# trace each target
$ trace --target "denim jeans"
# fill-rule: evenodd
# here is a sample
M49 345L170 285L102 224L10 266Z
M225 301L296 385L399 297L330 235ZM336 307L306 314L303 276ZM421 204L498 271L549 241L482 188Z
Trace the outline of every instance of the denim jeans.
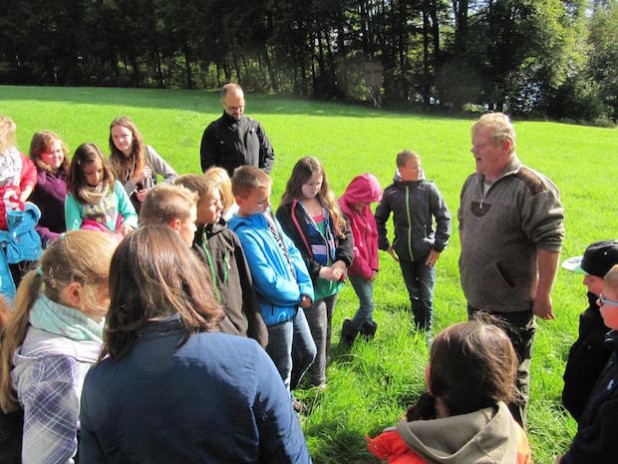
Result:
M268 327L269 340L266 349L282 378L287 389L294 390L305 372L313 362L316 355L316 346L314 342L302 308L299 308L296 316L292 319L283 323Z
M359 308L355 314L351 322L352 327L356 330L360 330L365 322L372 323L372 315L374 307L373 292L373 282L366 280L360 276L350 275L349 279L359 299Z
M317 354L315 360L308 370L310 383L315 386L322 384L327 380L325 375L327 360L330 354L331 336L332 317L337 298L336 294L315 302L307 311L306 318L310 328L312 336L317 348Z
M414 261L400 259L399 262L406 287L408 292L416 327L429 333L431 332L433 317L433 294L436 277L436 272L435 267L430 267L425 265L425 258Z

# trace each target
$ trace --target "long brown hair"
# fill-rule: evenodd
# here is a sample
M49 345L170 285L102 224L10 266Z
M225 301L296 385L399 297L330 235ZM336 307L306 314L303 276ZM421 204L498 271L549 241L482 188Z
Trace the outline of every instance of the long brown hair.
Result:
M72 282L80 282L84 289L85 307L92 307L96 305L95 290L101 285L106 284L111 259L116 243L110 234L95 231L75 230L67 233L51 243L42 255L39 268L31 271L24 276L17 291L14 311L7 323L1 351L0 398L0 408L7 413L16 409L17 403L11 383L11 361L15 351L23 342L29 325L28 321L31 308L42 293L52 301L63 304L60 297L61 292Z
M130 352L140 329L144 327L151 321L164 318L178 313L183 324L187 330L185 341L193 332L214 330L217 323L223 315L212 289L208 284L209 276L205 268L188 248L179 235L169 227L164 225L145 225L124 239L118 247L112 259L110 271L110 308L107 316L102 357L108 353L113 360L121 358Z
M67 177L69 172L68 147L60 137L51 131L44 130L35 133L31 142L29 154L30 159L35 163L39 171L41 170L50 171L50 167L42 161L41 154L52 148L53 144L56 142L60 142L64 157L58 171Z
M429 384L432 396L442 400L450 415L464 414L495 405L498 401L509 402L515 400L517 395L515 384L518 362L512 343L504 331L497 326L479 321L471 321L453 325L442 331L432 343L430 351Z
M145 161L145 146L142 135L133 121L127 116L116 117L111 123L110 128L109 142L110 150L110 160L117 178L124 182L128 181L127 174L131 172L139 172L144 167ZM132 132L132 140L131 153L128 157L115 146L112 136L111 131L116 126L124 127Z
M329 211L333 219L333 224L336 235L340 238L344 238L347 225L336 198L330 186L324 169L320 161L316 157L308 156L298 160L294 167L281 200L281 205L290 203L294 200L300 200L302 197L302 186L309 181L314 174L316 174L322 177L322 185L318 195L318 199L322 205Z
M80 195L80 191L86 184L85 176L83 171L86 166L100 158L104 172L103 182L106 182L109 186L110 191L113 191L115 186L115 178L108 162L97 145L93 143L84 143L77 148L74 154L70 165L69 174L67 181L67 189L79 202L84 202Z

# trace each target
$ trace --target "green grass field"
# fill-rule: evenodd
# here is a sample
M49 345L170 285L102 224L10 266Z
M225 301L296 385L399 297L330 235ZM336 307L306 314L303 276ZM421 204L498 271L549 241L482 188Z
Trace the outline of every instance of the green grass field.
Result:
M419 152L427 176L438 184L454 217L459 205L459 191L465 179L473 170L469 129L474 120L378 111L362 107L262 96L248 95L246 113L262 122L275 148L273 207L277 205L295 160L310 153L321 159L334 191L340 195L351 178L359 173L372 172L386 188L395 172L395 154L404 147ZM384 427L393 425L424 388L424 371L428 354L423 337L415 335L407 295L398 267L385 252L381 254L381 270L375 286L377 333L373 343L357 343L349 353L336 348L342 320L353 315L357 307L356 295L348 284L341 293L333 325L334 356L326 374L330 383L326 391L302 390L297 393L309 406L301 421L315 463L362 463L375 462L365 450L364 434L377 435ZM109 122L118 115L128 115L137 123L147 143L153 145L180 173L199 172L199 145L204 127L221 113L217 92L81 88L17 87L0 86L0 113L11 116L18 125L18 148L27 153L33 132L43 129L55 131L74 149L82 142L96 142L108 153ZM618 176L618 131L543 122L515 122L518 139L517 151L522 162L548 175L559 188L566 213L566 237L562 258L581 254L591 241L618 237L618 200L614 190ZM532 367L531 399L528 430L536 463L550 463L567 448L577 426L560 405L563 367L570 345L577 335L578 315L587 305L581 277L559 270L553 294L556 321L539 321ZM459 286L458 266L459 244L456 232L439 262L435 298L435 333L450 324L466 320L465 301Z

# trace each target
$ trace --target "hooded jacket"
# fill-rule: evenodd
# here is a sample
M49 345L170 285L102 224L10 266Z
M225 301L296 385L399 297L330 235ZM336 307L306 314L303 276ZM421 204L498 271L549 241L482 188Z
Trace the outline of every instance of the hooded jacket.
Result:
M101 343L94 341L78 341L29 326L23 345L15 352L13 359L12 382L24 412L24 425L22 458L24 462L45 462L64 463L73 462L72 458L77 450L77 433L79 426L80 397L85 376L91 366L98 358L101 348Z
M277 218L286 234L290 237L301 252L314 283L319 276L320 269L328 263L328 257L333 263L340 259L348 269L353 262L354 256L352 232L346 223L345 236L342 238L338 236L334 228L333 219L329 211L324 209L324 220L326 232L326 237L321 233L315 223L301 203L297 199L278 207Z
M0 230L0 264L0 293L7 298L12 299L15 294L15 285L8 264L15 264L24 261L37 261L40 257L42 253L41 240L35 229L41 214L37 206L32 203L25 203L24 211L18 210L8 210L6 217L6 222L8 226L8 231Z
M259 307L264 321L267 326L273 326L295 318L302 294L314 300L314 293L312 282L302 257L292 241L283 232L276 218L272 216L274 222L284 243L288 256L284 256L274 236L270 231L265 214L271 214L270 211L263 214L256 214L245 217L237 215L230 220L229 226L237 235L241 242L251 273Z
M373 454L391 464L520 464L531 463L530 449L526 435L521 428L514 420L506 405L501 402L495 407L485 408L471 413L430 420L421 420L410 422L400 422L395 430L389 429L375 439L368 439L368 449Z
M604 342L606 334L611 330L605 325L597 304L598 297L592 293L588 291L589 307L580 315L579 332L578 338L570 348L563 378L564 384L562 395L562 403L576 421L580 420L591 392L596 382L603 370L612 352L611 348Z
M252 283L251 274L240 242L236 234L227 228L225 221L221 218L220 223L199 227L194 237L194 246L201 251L200 255L207 265L213 280L216 295L224 308L225 314L239 334L256 339L262 347L266 347L268 340L268 333L258 306Z
M431 249L442 252L447 245L451 231L451 215L436 185L422 178L415 181L402 181L397 175L392 184L385 189L383 197L375 212L375 216L378 229L379 239L378 245L381 250L387 250L390 245L387 235L386 222L393 211L394 237L393 247L400 259L411 261L425 258ZM433 223L435 217L437 225L435 232Z
M354 206L360 204L378 202L382 197L381 187L376 177L368 173L357 176L351 181L346 190L339 200L340 207L348 220L352 231L354 246L354 258L348 274L359 276L368 281L371 277L373 272L379 270L378 252L378 236L376 222L370 207L365 205L359 212Z
M567 453L563 456L561 464L597 463L614 463L618 454L618 403L618 331L612 330L607 334L606 342L612 353L607 364L597 380L593 389L589 396L585 409L578 423L577 432Z
M22 153L18 151L14 146L0 153L0 230L7 230L7 213L12 210L24 210L24 205L20 198L23 191L31 186L33 189L37 181L37 172L34 163Z

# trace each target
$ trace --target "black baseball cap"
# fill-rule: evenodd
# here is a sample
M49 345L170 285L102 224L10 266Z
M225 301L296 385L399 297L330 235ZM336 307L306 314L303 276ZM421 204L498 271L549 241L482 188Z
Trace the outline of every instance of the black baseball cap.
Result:
M618 240L607 240L593 243L586 250L583 256L570 258L563 263L562 267L571 271L600 277L604 277L607 272L615 265L618 264Z

